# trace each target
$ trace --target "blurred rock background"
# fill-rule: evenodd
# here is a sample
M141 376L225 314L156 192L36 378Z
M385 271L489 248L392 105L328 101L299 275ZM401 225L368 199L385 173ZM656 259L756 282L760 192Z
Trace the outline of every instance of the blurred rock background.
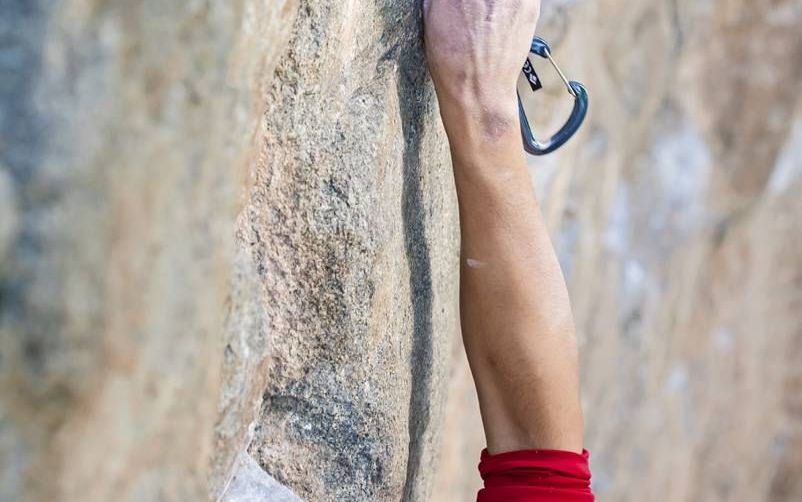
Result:
M226 2L157 0L0 0L0 500L203 500L275 483L229 483L250 458L305 500L473 500L479 482L476 466L483 441L474 393L459 341L457 306L457 220L447 149L421 51L418 1L236 0ZM582 134L557 154L532 161L532 171L571 289L583 352L584 408L599 500L732 501L790 501L802 498L802 92L802 0L597 0L545 0L541 30L568 74L591 89L591 114ZM542 132L557 128L569 103L559 86L551 86L532 104Z

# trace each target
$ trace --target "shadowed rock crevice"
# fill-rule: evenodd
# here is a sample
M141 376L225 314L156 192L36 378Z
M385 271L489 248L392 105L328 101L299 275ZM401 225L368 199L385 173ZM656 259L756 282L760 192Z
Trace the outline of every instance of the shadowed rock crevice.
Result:
M433 305L432 273L426 226L427 222L423 200L421 162L420 135L425 125L422 115L411 112L402 105L401 115L405 146L404 155L403 218L407 260L409 269L410 301L413 307L413 335L410 363L412 381L409 408L409 453L404 490L404 500L414 500L413 494L416 489L423 455L425 433L430 424L433 347L432 311ZM418 51L419 47L411 47L403 50L399 58L398 94L400 103L425 103L432 97Z
M431 405L433 372L433 308L434 294L432 280L432 269L427 228L430 219L427 214L423 184L426 174L423 170L422 144L434 94L427 70L422 39L422 2L403 2L401 7L385 4L380 8L386 24L383 40L387 48L379 68L390 62L396 64L399 111L404 142L402 209L405 249L409 275L409 291L413 317L412 343L410 353L410 375L411 379L408 418L408 455L402 500L419 500L422 496L420 476L426 454L427 431L432 425Z

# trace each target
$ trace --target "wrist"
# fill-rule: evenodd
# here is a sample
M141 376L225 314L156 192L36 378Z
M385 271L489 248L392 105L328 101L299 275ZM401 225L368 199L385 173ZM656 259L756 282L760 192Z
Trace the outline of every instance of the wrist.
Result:
M491 154L495 151L509 149L512 143L517 143L520 147L520 124L516 98L514 94L512 98L501 99L497 97L485 99L475 96L468 96L458 99L440 99L440 115L453 152L474 154L487 153Z
M505 192L522 187L531 188L531 182L521 141L520 130L516 124L491 140L476 140L474 136L457 134L450 140L450 148L455 180L459 186L466 190L486 192L484 198L496 192Z
M466 139L484 142L489 141L494 142L513 131L519 131L519 122L517 104L517 94L510 93L491 92L487 90L477 90L473 92L465 92L458 95L448 94L444 96L439 92L438 97L442 119L446 131L452 140Z
M528 178L522 143L518 109L517 94L514 89L507 92L500 90L500 86L495 88L472 86L473 90L465 90L465 85L456 90L454 86L447 89L437 86L441 117L448 136L454 170L458 181L469 180L473 183L484 184L507 180Z

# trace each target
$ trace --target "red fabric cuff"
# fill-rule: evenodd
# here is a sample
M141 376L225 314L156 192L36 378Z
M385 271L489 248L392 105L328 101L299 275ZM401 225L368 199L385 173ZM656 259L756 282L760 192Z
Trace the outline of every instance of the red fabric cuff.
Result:
M481 455L479 470L484 483L484 488L478 492L477 502L591 502L595 500L590 487L589 454L586 450L581 454L571 452L551 450L527 450L491 455L485 449Z

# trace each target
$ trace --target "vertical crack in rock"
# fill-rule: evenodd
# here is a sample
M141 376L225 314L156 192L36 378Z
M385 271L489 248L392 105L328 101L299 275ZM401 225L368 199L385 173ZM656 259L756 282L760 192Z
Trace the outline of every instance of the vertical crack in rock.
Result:
M424 126L422 113L403 105L416 102L426 102L431 98L429 88L425 83L425 71L418 57L411 51L420 51L420 46L406 47L399 58L400 76L398 83L398 92L401 105L402 124L405 141L404 160L403 214L404 230L410 285L410 300L413 307L414 330L410 358L410 368L412 380L409 407L409 452L403 500L412 500L423 454L423 439L430 420L430 404L432 369L432 305L433 299L431 266L428 242L426 235L426 219L421 188L420 149L420 133Z
M421 149L421 140L424 136L426 108L433 98L432 88L428 81L422 41L422 11L420 2L413 2L404 13L387 5L382 10L389 31L384 34L384 45L389 48L382 60L396 59L398 67L397 90L402 131L404 139L402 207L404 238L409 276L409 289L413 318L412 344L410 354L410 373L411 379L408 420L409 441L407 463L402 500L419 500L419 476L424 459L427 433L432 416L431 408L433 365L433 297L432 266L427 234L427 217L425 209Z

